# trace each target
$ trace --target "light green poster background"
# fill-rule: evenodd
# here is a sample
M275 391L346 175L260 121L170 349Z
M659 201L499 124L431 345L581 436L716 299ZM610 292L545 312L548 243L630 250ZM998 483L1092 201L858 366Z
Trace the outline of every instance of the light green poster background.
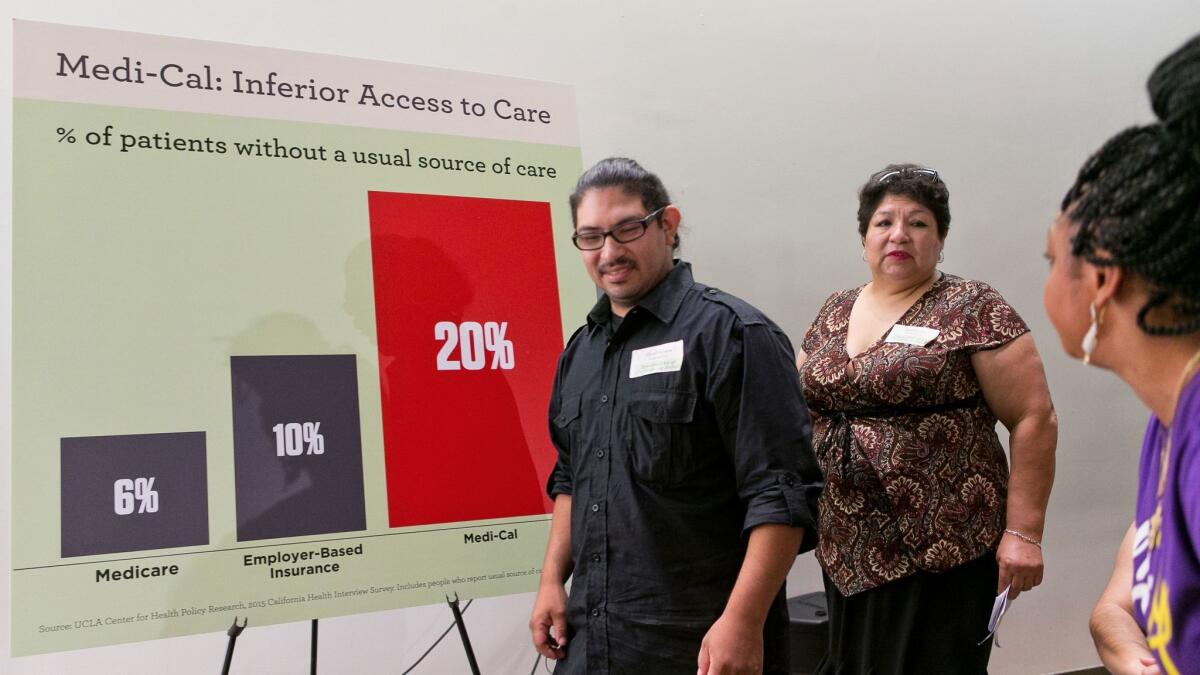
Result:
M475 598L535 589L548 528L548 516L505 521L518 538L489 544L464 544L463 529L432 527L390 530L387 526L366 191L377 190L542 201L551 203L564 336L579 323L595 296L569 240L571 222L566 199L581 168L578 148L304 123L17 99L14 104L13 301L12 619L14 656L226 629L235 614L257 625L441 602L447 592ZM238 544L235 531L229 354L357 354L367 529L360 534ZM59 556L59 442L62 437L174 432L206 432L210 545L202 547L63 559ZM401 153L407 149L414 161L422 155L553 166L556 179L356 164L351 151ZM320 549L319 538L338 546L363 545L363 555L341 559L337 574L271 580L265 566L244 566L242 556ZM154 149L118 150L118 134L225 141L226 154ZM276 139L283 145L326 148L326 161L238 156L233 143ZM96 570L133 565L178 564L178 576L97 583ZM113 146L87 142L111 126ZM334 149L346 152L347 162L333 161Z

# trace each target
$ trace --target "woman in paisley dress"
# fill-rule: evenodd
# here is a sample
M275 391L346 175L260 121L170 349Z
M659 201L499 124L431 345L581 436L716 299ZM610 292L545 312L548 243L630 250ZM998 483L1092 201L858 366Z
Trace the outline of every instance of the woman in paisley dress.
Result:
M1011 599L1041 583L1043 570L1041 543L1045 513L1053 479L1057 424L1040 359L1028 328L1012 307L989 285L942 272L937 268L950 221L948 191L935 170L902 163L875 173L859 192L858 225L870 282L829 296L806 333L797 360L806 399L813 414L813 439L827 482L819 503L818 559L823 569L830 616L829 650L818 673L985 673L991 647L988 625L993 599L1007 588ZM1011 471L995 429L998 420L1010 430Z
M1068 354L1119 376L1152 412L1143 440L1134 515L1118 554L1112 577L1093 611L1089 627L1105 667L1114 674L1171 675L1200 672L1200 376L1200 167L1200 34L1162 61L1149 78L1148 87L1157 123L1129 128L1110 138L1083 166L1048 234L1047 256L1051 264L1045 287L1045 308Z

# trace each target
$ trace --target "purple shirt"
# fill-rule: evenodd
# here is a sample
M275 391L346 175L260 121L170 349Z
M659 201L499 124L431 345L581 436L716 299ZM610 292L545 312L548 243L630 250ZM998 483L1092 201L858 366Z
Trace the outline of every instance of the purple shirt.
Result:
M1168 435L1167 429L1152 414L1145 436L1140 464L1133 557L1134 576L1132 590L1134 615L1165 675L1200 672L1200 376L1191 381L1180 395L1175 414L1167 473L1161 498L1158 494L1162 451Z

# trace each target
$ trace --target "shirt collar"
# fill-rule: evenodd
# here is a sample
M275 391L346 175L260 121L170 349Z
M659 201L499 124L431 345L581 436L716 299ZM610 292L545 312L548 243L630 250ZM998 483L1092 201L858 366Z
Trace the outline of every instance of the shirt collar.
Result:
M677 313L686 293L694 284L690 263L676 260L672 269L657 285L638 302L636 306L645 310L664 323L669 323ZM600 298L587 315L589 333L593 332L597 326L607 324L612 315L610 299L605 295Z

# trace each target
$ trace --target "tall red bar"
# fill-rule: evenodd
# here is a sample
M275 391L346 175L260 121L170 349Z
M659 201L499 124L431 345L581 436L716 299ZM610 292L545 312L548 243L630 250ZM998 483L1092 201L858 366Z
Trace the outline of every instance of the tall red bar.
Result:
M550 211L548 203L401 193L369 192L369 207L389 517L391 528L547 513L551 506L543 487L556 458L545 427L548 398L562 337Z

